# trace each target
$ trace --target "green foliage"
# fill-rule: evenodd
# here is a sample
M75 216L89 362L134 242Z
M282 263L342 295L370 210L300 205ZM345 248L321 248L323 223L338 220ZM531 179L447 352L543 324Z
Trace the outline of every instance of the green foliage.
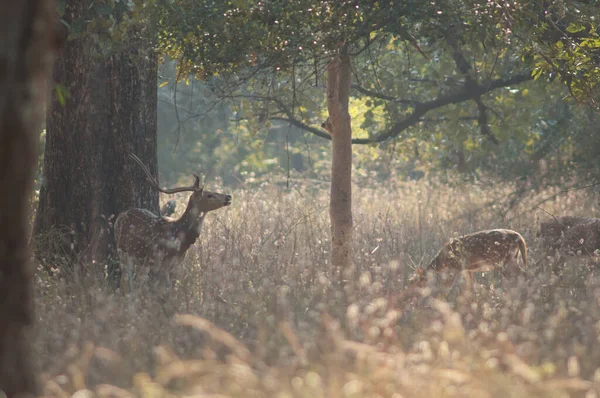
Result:
M525 41L524 57L531 61L534 67L534 76L538 78L543 75L551 79L558 78L565 83L574 98L600 108L600 32L600 13L597 1L541 2L533 1L520 2L518 7L511 10L510 15L511 25Z
M172 2L160 10L159 50L178 60L179 77L186 80L189 73L208 82L218 100L226 100L239 118L237 129L245 135L261 132L270 138L278 130L287 129L285 144L297 148L287 152L288 156L302 146L318 160L328 151L323 144L305 135L301 130L321 131L318 126L326 118L322 74L329 55L343 45L348 46L353 58L354 77L359 88L353 92L352 109L354 138L370 140L383 136L400 121L409 119L419 104L452 94L462 83L448 49L449 35L457 36L467 56L474 58L482 86L490 79L508 76L523 65L511 42L509 32L500 22L505 16L486 3L474 12L474 4L452 1L437 5L427 2L300 1L291 3L286 1L197 3L189 1ZM472 151L488 152L492 147L478 133L478 126L473 123L474 107L451 102L445 108L433 111L419 122L410 124L390 136L400 140L383 144L387 150L379 153L373 148L356 148L361 167L390 171L380 163L386 159L413 165L424 158L444 166L431 151L463 150L463 146ZM260 162L255 159L241 164L254 166L254 172L261 172ZM433 145L423 141L423 134L435 136ZM314 167L320 163L309 159L311 172L322 173ZM485 100L488 106L495 106L496 99L491 95ZM504 143L514 137L496 133ZM290 168L280 157L279 165ZM447 133L455 128L455 136Z
M58 12L62 22L69 30L68 40L88 39L94 45L93 49L98 52L99 57L107 58L113 54L133 46L144 48L152 48L155 44L153 17L158 9L157 0L134 0L130 1L108 0L91 0L76 2L64 0L59 0L57 6Z
M104 57L130 46L155 46L169 70L159 91L159 159L165 180L174 182L200 166L209 178L222 177L228 185L241 181L260 181L263 176L278 172L295 177L324 178L328 176L329 143L311 133L327 134L318 127L327 116L324 95L323 71L329 55L343 43L348 45L353 56L354 87L351 102L354 137L368 140L380 137L411 116L417 106L461 91L466 78L458 69L448 41L451 36L473 68L469 75L480 85L532 70L538 82L504 87L479 97L487 110L489 131L500 144L493 144L478 122L480 113L474 101L455 102L433 110L383 142L355 149L358 175L386 178L394 168L407 172L440 171L457 168L471 178L484 174L509 179L533 173L541 159L552 166L551 170L573 170L585 174L597 163L596 115L562 103L565 95L560 86L547 81L557 75L578 98L592 99L598 80L598 32L595 8L586 2L554 3L544 8L536 1L453 1L433 2L276 0L270 1L139 1L89 0L77 20L64 21L71 28L71 39L90 37ZM73 7L61 1L58 9L66 19ZM169 59L176 59L177 73L173 69ZM178 114L173 110L176 89Z
M159 48L170 57L183 60L181 67L184 73L193 73L202 79L245 67L276 70L288 70L296 65L313 62L339 48L341 44L360 46L370 42L378 34L386 32L406 33L401 26L411 18L421 20L435 15L432 5L426 2L328 1L303 0L291 2L283 0L274 0L258 2L250 1L199 2L192 0L173 1L160 9L159 25L160 29Z
M289 136L286 128L277 128L272 125L258 122L258 118L248 106L248 101L237 105L220 102L211 91L209 85L192 78L188 80L188 84L176 83L175 62L166 62L161 67L160 73L168 84L159 89L158 120L159 162L162 178L170 183L176 183L182 178L187 180L192 172L200 171L205 175L207 184L220 180L229 185L235 185L243 181L250 181L254 178L269 175L287 167L288 156L292 159L291 168L295 163L301 170L305 161L304 147L293 145L295 139ZM286 138L292 145L286 148ZM175 97L177 105L177 112L175 112Z
M586 175L598 158L597 128L594 114L564 103L565 92L560 84L540 81L496 91L482 97L490 112L490 130L500 142L496 146L482 135L476 122L477 108L472 102L454 104L430 113L419 123L401 133L397 139L379 145L355 146L356 179L365 182L372 178L387 179L393 170L402 170L405 178L420 172L438 173L458 169L469 179L491 177L508 180L537 174L542 159L549 169L545 177L529 179L534 186L554 183L573 171ZM168 104L159 100L159 114L161 143L159 155L162 170L167 174L172 169L185 176L199 164L214 177L220 177L228 184L260 182L281 174L296 178L329 178L329 142L289 123L279 103L306 126L317 128L327 116L321 79L315 87L311 69L297 68L295 77L282 72L257 74L234 91L223 93L227 78L212 79L204 83L189 78L189 86L181 83L177 86L181 132L185 136L173 154L179 124L172 108L175 72L172 68L168 75L170 83L158 91L168 90ZM412 101L432 100L457 86L458 78L449 73L454 67L447 53L438 50L435 63L428 62L400 41L392 40L370 48L354 60L354 69L362 87L380 96L355 91L350 103L355 138L376 136L410 113ZM479 65L483 74L508 74L519 61L519 54L507 52L503 61L493 62L483 49L474 47L469 54L482 60ZM164 175L170 182L176 182L178 174ZM566 153L577 157L565 162ZM433 48L422 46L431 54L436 54ZM261 98L274 98L278 101L262 101ZM203 116L194 119L193 113Z

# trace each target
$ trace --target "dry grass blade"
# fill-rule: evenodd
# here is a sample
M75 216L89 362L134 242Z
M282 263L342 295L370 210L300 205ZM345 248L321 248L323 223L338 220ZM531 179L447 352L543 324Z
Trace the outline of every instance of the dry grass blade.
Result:
M163 344L155 348L155 357L158 364L164 366L173 363L179 362L180 360L179 356L169 347L168 347Z
M434 371L434 375L441 378L452 382L459 385L469 383L473 381L472 376L462 371L457 370L453 369L442 369Z
M188 377L194 376L212 371L215 369L215 363L211 361L190 360L188 361L177 361L160 367L157 372L156 377L156 381L165 386L173 380Z
M241 360L248 363L251 359L251 353L246 347L228 332L219 328L211 322L203 318L196 316L184 314L176 314L173 321L178 325L183 326L188 326L208 334L213 340L222 344L229 349Z
M301 363L306 365L306 354L297 336L294 332L289 322L287 321L281 321L279 324L279 329L290 345Z
M444 340L450 343L460 344L464 342L466 333L460 316L457 312L453 311L448 303L438 300L434 300L433 305L442 315L445 321L443 332L444 332Z
M535 383L540 382L541 378L540 374L518 357L513 354L508 354L503 357L505 363L514 374L520 377L526 381L530 383Z
M378 353L377 347L371 345L353 341L345 340L340 342L341 349L349 351L359 354L365 355Z
M96 396L96 394L92 391L88 389L83 389L75 392L71 397L72 398L95 398Z
M123 363L123 358L119 354L114 351L104 347L96 347L95 349L94 356L99 359L108 364L114 365Z
M65 391L57 382L53 380L50 380L45 383L43 395L46 397L66 398L70 398L70 394Z
M569 378L567 379L563 379L547 380L543 382L544 387L549 390L559 389L562 390L567 390L588 391L594 387L594 383L590 381L585 380L578 378Z
M144 372L140 372L135 375L133 379L133 385L136 395L144 397L153 398L165 397L169 396L167 392L162 385L153 380L151 376Z
M119 387L108 384L101 384L96 387L96 393L98 397L103 398L134 398L135 395L128 391Z

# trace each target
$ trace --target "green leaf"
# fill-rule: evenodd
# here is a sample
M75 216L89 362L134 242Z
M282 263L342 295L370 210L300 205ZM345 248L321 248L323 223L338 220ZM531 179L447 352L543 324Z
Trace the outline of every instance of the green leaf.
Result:
M571 23L566 29L567 32L572 33L576 33L585 30L585 26L584 26L580 24Z

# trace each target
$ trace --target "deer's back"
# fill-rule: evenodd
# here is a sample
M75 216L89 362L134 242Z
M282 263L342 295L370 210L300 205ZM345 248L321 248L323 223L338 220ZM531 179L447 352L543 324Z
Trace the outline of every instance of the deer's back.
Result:
M115 239L118 250L136 258L143 259L157 255L162 248L163 241L169 241L168 228L170 221L159 216L147 210L138 208L125 211L117 218L114 228L115 232ZM173 243L174 249L177 243Z
M449 267L453 267L458 261L462 262L462 266L468 269L473 268L477 268L483 263L487 263L493 265L505 262L508 255L516 251L519 247L520 242L523 238L518 232L505 229L493 229L480 231L453 239L447 245ZM521 254L526 257L526 252Z
M516 231L505 229L493 229L480 231L457 238L456 240L461 242L464 248L469 252L486 253L492 251L501 251L508 247L512 247L522 239L521 235Z

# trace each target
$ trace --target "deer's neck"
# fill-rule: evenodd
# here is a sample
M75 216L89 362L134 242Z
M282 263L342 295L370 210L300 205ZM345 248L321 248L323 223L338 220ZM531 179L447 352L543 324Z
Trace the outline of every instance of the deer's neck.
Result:
M206 213L190 204L189 204L184 213L175 223L176 229L177 232L182 235L182 248L186 249L190 246L195 243L196 239L199 237Z

